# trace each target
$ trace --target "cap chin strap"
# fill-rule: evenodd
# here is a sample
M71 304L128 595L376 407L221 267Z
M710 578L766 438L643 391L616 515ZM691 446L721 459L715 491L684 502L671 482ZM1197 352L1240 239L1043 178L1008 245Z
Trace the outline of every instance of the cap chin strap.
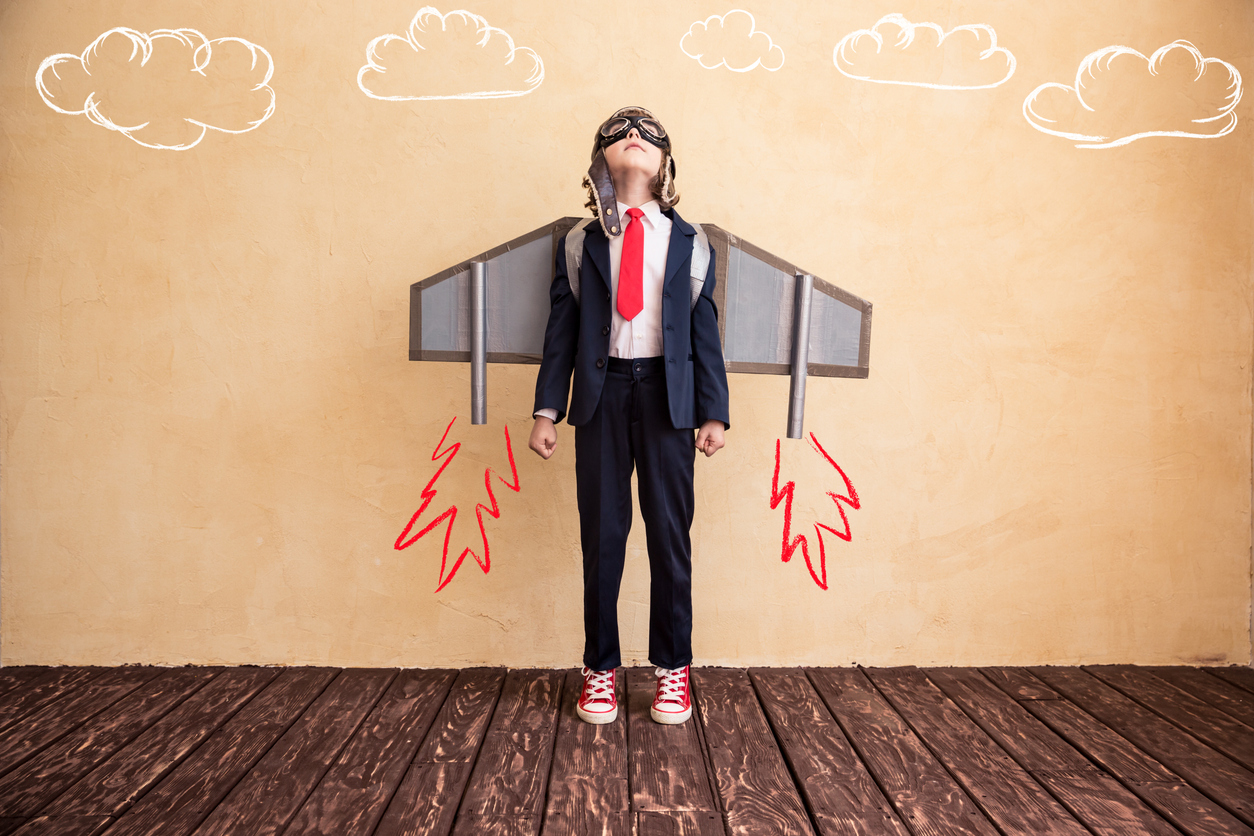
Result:
M589 180L592 184L597 207L597 216L605 233L608 238L616 237L624 232L618 212L616 193L603 150L598 150L588 171Z

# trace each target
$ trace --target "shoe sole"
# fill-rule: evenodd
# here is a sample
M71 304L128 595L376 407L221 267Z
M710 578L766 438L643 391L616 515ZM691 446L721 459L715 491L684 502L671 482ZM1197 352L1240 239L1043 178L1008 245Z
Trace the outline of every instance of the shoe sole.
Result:
M685 722L691 717L692 711L691 706L682 713L677 713L659 712L655 708L651 708L651 717L656 723L668 725L681 724Z
M589 713L585 711L577 706L577 714L581 720L587 723L596 725L612 723L616 720L618 712L617 706L610 712Z

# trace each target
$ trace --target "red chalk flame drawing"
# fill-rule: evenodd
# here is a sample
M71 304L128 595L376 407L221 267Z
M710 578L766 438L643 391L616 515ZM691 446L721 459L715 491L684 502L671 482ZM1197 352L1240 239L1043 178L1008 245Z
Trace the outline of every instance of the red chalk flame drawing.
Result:
M840 532L823 523L814 522L815 530L819 545L819 572L816 573L805 536L800 534L790 539L792 504L795 488L794 481L788 481L781 490L779 486L780 456L780 439L776 442L775 463L770 504L772 510L776 509L781 501L785 501L781 556L782 562L789 562L796 550L800 547L811 577L822 590L828 590L825 547L821 528L847 542L851 540L851 529L842 502L857 510L861 507L856 490L843 470L819 443L813 432L808 439L810 446L822 455L836 470L844 482L847 495L840 495L830 491L826 493L834 502L844 525L844 531Z
M450 422L432 454L432 462L447 456L421 492L423 502L398 537L394 546L395 550L404 550L447 519L447 524L444 536L439 584L434 592L439 592L451 582L468 554L473 557L486 575L490 570L490 548L484 525L483 515L485 511L494 519L500 519L500 511L492 486L493 475L513 492L520 492L520 484L507 425L504 430L507 453L513 480L512 484L496 474L491 467L485 469L484 481L491 507L476 503L475 512L483 546L483 559L469 547L463 550L447 573L449 542L458 511L457 506L450 506L415 535L406 539L423 513L437 494L433 486L456 456L462 445L459 441L444 451L440 449L455 421L455 416Z

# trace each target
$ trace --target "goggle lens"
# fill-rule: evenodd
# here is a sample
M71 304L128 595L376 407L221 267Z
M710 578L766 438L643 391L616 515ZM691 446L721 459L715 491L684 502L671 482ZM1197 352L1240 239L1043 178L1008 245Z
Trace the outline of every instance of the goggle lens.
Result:
M637 127L643 138L658 146L664 146L668 144L666 131L658 121L648 117L618 117L605 122L600 131L602 138L602 147L615 143L625 137L630 131L632 127Z

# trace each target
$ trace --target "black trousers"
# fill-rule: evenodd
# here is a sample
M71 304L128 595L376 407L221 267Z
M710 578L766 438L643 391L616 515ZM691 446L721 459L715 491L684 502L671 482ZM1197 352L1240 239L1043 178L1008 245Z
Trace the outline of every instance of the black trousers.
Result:
M577 496L580 519L584 575L585 666L596 671L621 666L617 608L627 538L633 517L630 484L633 466L638 469L639 505L645 525L651 578L650 599L649 660L658 667L677 668L692 663L691 550L690 533L694 504L693 480L695 456L693 429L674 429L670 419L662 357L628 361L610 357L600 402L590 422L575 429Z

